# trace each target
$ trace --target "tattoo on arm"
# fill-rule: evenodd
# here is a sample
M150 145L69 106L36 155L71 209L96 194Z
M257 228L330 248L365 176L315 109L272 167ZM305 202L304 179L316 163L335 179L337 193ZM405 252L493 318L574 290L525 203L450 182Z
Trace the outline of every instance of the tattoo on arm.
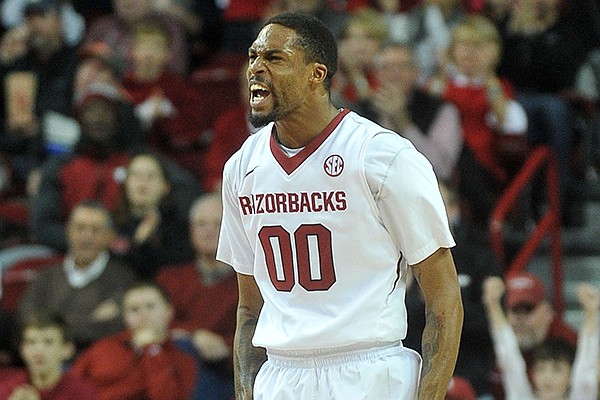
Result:
M428 310L426 317L427 322L423 332L422 340L423 362L422 378L426 377L432 369L432 362L439 349L439 326L435 314L432 310Z
M252 346L252 339L256 326L259 317L255 315L246 307L241 307L238 311L238 327L235 340L234 362L235 372L235 385L236 399L252 399L252 390L256 376L260 368L266 359L266 353L264 349Z

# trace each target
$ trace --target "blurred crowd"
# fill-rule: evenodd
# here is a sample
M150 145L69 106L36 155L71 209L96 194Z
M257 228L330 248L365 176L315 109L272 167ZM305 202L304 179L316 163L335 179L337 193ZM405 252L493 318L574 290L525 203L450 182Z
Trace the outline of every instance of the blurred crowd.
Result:
M0 274L4 274L0 306L0 400L71 398L100 399L233 399L232 343L236 317L237 285L233 270L215 260L221 212L220 181L224 163L257 128L248 122L247 51L265 18L286 11L307 11L325 22L338 40L339 66L331 88L334 103L365 116L407 138L429 159L439 180L457 242L454 252L465 304L465 324L455 379L451 383L448 399L503 400L504 361L496 359L501 329L510 324L520 340L523 327L543 308L546 322L535 326L535 341L518 347L529 350L544 341L554 314L534 276L536 296L523 296L523 301L505 304L507 316L493 306L511 292L510 282L488 281L505 275L488 241L489 218L500 196L536 146L550 147L557 166L562 225L568 227L585 225L581 187L600 180L600 7L596 1L567 0L1 0L0 5ZM511 221L517 229L527 229L548 207L543 179L535 180ZM407 294L410 322L406 345L420 350L423 305L416 284ZM597 311L596 291L582 288L581 303L593 321ZM576 345L578 333L560 324L563 339ZM597 332L588 330L585 337L596 341Z

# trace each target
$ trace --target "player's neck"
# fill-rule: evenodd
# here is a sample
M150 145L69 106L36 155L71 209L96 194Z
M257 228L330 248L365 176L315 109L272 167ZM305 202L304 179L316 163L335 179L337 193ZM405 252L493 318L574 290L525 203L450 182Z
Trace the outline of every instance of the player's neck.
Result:
M321 109L324 111L319 111L319 108L315 107L308 113L296 113L276 122L275 124L277 139L282 145L291 149L304 147L308 144L321 133L340 111L332 104L328 102L326 106Z

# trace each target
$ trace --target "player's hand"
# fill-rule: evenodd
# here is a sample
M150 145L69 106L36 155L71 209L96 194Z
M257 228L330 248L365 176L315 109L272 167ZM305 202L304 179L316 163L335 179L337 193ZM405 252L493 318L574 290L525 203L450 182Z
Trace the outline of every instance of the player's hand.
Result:
M600 290L593 285L585 282L581 283L577 286L577 293L578 299L584 311L597 311L600 307Z
M505 286L503 280L499 277L493 276L485 279L483 283L483 301L485 305L489 306L500 303L502 297L505 291Z
M41 400L41 397L37 389L31 385L24 385L15 389L7 399L8 400Z
M218 361L230 356L230 349L223 338L219 335L208 330L201 329L194 332L192 339L195 346L202 358L208 361Z

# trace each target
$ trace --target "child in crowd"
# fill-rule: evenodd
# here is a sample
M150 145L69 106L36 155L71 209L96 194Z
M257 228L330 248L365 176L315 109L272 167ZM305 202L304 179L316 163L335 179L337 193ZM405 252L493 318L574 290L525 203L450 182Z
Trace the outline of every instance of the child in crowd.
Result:
M525 362L519 349L516 336L504 312L501 301L505 288L502 278L492 277L484 282L483 300L486 307L495 350L502 376L507 400L596 400L598 396L598 379L600 348L600 330L599 326L600 314L600 291L592 285L585 283L580 284L577 289L578 298L583 310L584 319L579 334L579 339L576 350L565 341L558 339L547 339L537 346L533 354L533 370L530 384L526 370Z
M94 388L91 383L70 373L64 373L64 363L74 355L75 347L68 335L65 326L58 320L43 316L30 319L23 327L20 342L20 350L21 356L26 366L26 370L17 369L5 375L0 382L0 400L66 400L79 399L94 400L98 398Z

